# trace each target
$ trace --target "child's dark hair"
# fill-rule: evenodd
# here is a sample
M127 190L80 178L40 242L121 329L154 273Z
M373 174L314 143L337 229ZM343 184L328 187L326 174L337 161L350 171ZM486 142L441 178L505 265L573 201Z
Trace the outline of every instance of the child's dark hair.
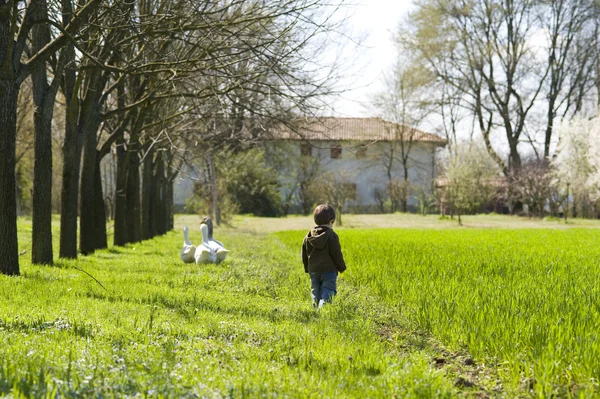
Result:
M317 225L324 225L329 224L330 221L335 220L336 215L335 211L332 207L327 204L321 204L316 207L314 211L314 220Z

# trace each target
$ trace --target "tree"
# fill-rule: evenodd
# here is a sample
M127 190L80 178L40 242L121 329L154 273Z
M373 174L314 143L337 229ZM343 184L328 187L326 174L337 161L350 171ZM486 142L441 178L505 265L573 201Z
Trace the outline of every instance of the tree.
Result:
M597 41L595 0L553 0L541 2L526 0L497 1L491 0L450 2L445 0L421 0L411 17L408 29L402 31L401 40L414 51L443 85L450 86L460 94L460 103L473 117L482 135L487 151L506 176L521 167L522 143L529 143L540 158L548 158L555 135L554 123L557 116L570 117L578 112L593 86L598 53L589 43ZM504 159L499 149L493 145L494 138L501 132L508 149L508 159ZM537 123L540 118L537 109L547 109L545 123ZM539 44L541 33L546 35L545 43Z
M282 215L281 204L281 197L276 189L277 185L276 171L265 164L264 151L257 148L233 154L226 152L221 154L221 159L217 164L218 172L226 187L226 192L238 206L241 213L251 213L258 216L278 216Z
M390 210L393 214L397 211L398 207L398 203L402 203L401 211L406 212L406 205L407 199L409 195L410 186L410 182L406 180L393 179L389 181L387 189L387 193L391 203L390 206Z
M400 194L400 198L393 198L391 211L395 212L396 199L401 202L401 212L407 212L408 208L409 178L409 167L418 167L417 163L411 158L413 147L421 132L416 129L431 111L430 91L434 77L413 58L408 57L404 59L398 59L392 71L391 76L386 77L386 88L376 96L373 105L381 117L391 122L385 125L390 139L385 145L379 160L388 178L388 189L390 196L392 193ZM394 181L397 179L395 171L398 165L402 166L401 185ZM397 187L403 187L403 190L396 190Z
M62 76L62 70L64 66L64 54L61 50L58 61L48 63L52 68L52 79L49 79L46 62L35 63L32 68L31 75L33 86L35 143L34 148L35 157L32 201L33 205L32 226L32 264L53 264L53 256L51 222L52 196L52 122L55 102ZM52 41L50 24L39 22L33 25L31 35L31 46L34 53L39 53ZM33 19L37 21L43 21L48 18L49 12L46 0L37 0L38 6L31 9ZM66 28L71 17L63 14L62 29ZM52 61L52 57L48 57L48 61Z
M448 159L444 168L444 172L438 183L442 191L441 195L442 199L440 206L443 210L446 205L450 207L453 214L458 215L458 223L462 225L461 216L466 213L478 211L492 200L498 190L496 186L498 176L497 167L482 148L473 143L467 143L457 145L455 154Z
M552 161L552 166L556 181L556 185L571 194L573 206L572 211L574 216L580 215L586 217L591 215L593 206L600 196L600 138L600 130L595 119L578 118L572 121L561 124L558 129L560 133L560 140L557 150L557 154Z
M524 161L518 170L513 170L509 178L509 200L513 202L519 202L526 206L528 214L540 217L544 217L546 210L546 206L551 198L553 190L553 176L549 162L545 160L532 159Z
M72 23L64 26L59 22L55 25L64 27L57 36L41 48L33 47L30 52L26 42L34 26L49 24L46 6L43 0L30 1L23 9L19 8L17 0L0 1L0 125L5 130L0 137L0 208L0 239L3 243L0 253L0 272L11 275L19 274L16 220L15 175L15 153L16 119L18 96L21 84L37 68L41 68L49 58L53 56L78 32L80 27L99 4L99 0L90 0L79 7L74 14Z
M19 215L30 214L32 206L31 193L33 186L33 168L34 156L33 152L34 142L33 111L33 104L31 90L31 83L28 79L23 85L19 95L17 118L16 153L16 191L17 211Z
M293 143L288 144L280 143L273 145L265 145L265 151L266 159L270 166L276 169L279 177L278 188L282 196L283 214L287 215L290 209L291 205L295 202L299 203L304 214L309 214L314 206L315 200L311 195L309 188L311 182L317 178L322 171L322 165L325 161L317 154L313 154L312 147L309 143L302 142L301 148L310 148L310 154L303 154L302 149L299 152L297 148Z
M346 204L351 200L355 199L356 195L356 184L352 182L350 172L343 170L342 171L328 172L322 175L310 183L310 191L313 197L322 203L329 203L336 211L336 221L341 227L342 223L342 215L344 212Z
M414 189L415 193L414 196L417 202L417 208L420 215L424 216L428 214L435 206L436 199L431 189L431 182L427 183L423 183L415 186Z

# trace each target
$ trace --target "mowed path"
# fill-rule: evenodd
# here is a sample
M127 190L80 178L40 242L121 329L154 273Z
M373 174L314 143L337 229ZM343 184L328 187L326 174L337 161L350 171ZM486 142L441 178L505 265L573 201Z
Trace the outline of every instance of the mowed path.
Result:
M600 228L600 220L568 219L567 223L562 219L545 219L531 218L502 215L470 215L462 216L463 227L458 224L456 219L445 218L441 219L439 215L429 215L403 214L397 213L372 215L362 214L343 214L343 226L336 223L335 229L401 228L436 229L467 229L472 228L495 229L558 229L583 228ZM312 216L304 216L293 215L283 218L268 218L241 216L234 216L220 228L221 232L244 232L261 234L286 230L304 230L310 228L313 223ZM175 221L175 227L178 232L185 223L191 226L199 224L199 218L195 215L178 215Z

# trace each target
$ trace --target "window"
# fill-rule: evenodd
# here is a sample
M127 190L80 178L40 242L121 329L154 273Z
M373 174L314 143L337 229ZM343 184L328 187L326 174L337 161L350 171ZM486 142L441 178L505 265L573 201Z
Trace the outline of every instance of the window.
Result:
M312 156L312 145L309 143L302 143L301 146L300 151L301 149L301 155L304 156Z
M340 145L336 144L331 147L330 157L333 159L337 159L341 157L342 153L342 149Z
M361 158L365 158L367 153L367 146L361 146L356 148L356 153L355 151L356 158L360 159Z

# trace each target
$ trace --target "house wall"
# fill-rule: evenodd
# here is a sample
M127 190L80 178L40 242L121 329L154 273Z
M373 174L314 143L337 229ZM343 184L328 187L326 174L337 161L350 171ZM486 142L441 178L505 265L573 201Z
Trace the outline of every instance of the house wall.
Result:
M341 156L336 159L331 159L331 148L339 142L329 141L312 142L312 157L321 162L323 172L332 171L346 174L356 185L357 192L355 201L351 204L359 210L365 210L374 209L378 204L374 195L375 188L386 190L388 183L387 172L383 165L382 158L390 146L390 142L378 142L367 145L365 154L360 155L359 146L364 143L350 142L341 143ZM412 185L424 185L428 191L434 176L436 147L428 143L419 142L412 145L408 169L409 179ZM288 141L284 143L278 142L267 143L271 146L278 146L292 152L291 156L299 156L301 152L302 141ZM393 164L392 177L403 181L403 170L401 160L395 160ZM412 206L416 205L416 200L411 197L408 204ZM280 175L280 180L285 183L288 177Z
M331 171L335 172L346 173L356 185L357 192L355 201L350 204L358 210L367 211L375 211L378 205L373 192L377 188L383 190L387 188L388 180L386 172L381 161L382 154L390 147L390 142L380 142L367 145L364 157L357 155L359 142L349 142L341 143L342 151L341 156L337 159L331 159L331 147L339 143L332 141L319 141L312 143L312 156L321 162L323 172ZM431 144L419 142L412 145L409 166L409 178L412 185L423 184L428 190L435 170L434 160L437 147ZM193 194L193 183L200 177L196 171L185 168L174 181L174 203L178 212L182 211L186 202ZM301 153L302 141L273 141L264 144L267 148L267 158L270 151L276 148L280 151L290 152L290 157L298 157ZM396 159L394 163L393 178L403 180L403 169L400 161ZM286 175L290 172L281 171L279 179L282 183L282 191L286 190L286 183L290 181L291 177ZM416 206L416 199L409 197L409 206ZM299 212L300 208L297 203L290 211Z

